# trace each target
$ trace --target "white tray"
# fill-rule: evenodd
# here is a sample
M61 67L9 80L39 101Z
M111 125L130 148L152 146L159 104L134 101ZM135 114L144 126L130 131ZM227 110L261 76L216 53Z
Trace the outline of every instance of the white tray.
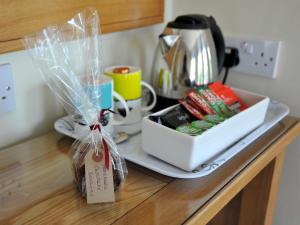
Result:
M218 155L211 160L201 165L196 169L190 172L183 170L156 158L151 156L144 152L141 148L141 133L131 137L130 139L123 143L118 145L120 154L124 156L125 159L157 172L171 177L180 178L185 178L185 179L202 177L208 175L214 171L219 167L229 160L235 155L240 152L253 142L263 134L275 125L286 116L289 112L289 108L285 105L279 102L275 101L271 101L269 105L267 115L263 124L259 127L241 139L233 145L223 151ZM71 137L76 138L73 132L71 123L67 120L67 116L55 122L55 129L59 132L66 135Z

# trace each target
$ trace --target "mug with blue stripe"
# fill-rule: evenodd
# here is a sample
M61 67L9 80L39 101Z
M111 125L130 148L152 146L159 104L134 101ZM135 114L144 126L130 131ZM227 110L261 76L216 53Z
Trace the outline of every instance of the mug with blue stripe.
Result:
M113 84L113 80L110 76L102 75L95 78L91 76L91 77L86 76L81 80L84 91L86 92L91 102L95 107L96 109L100 111L102 109L109 109L113 110L114 104L114 98L118 100L124 107L126 112L126 116L121 120L117 120L113 118L110 118L112 125L119 125L124 123L129 113L128 105L127 104L123 97L116 92L114 90Z
M100 76L100 77L94 80L95 79L91 77L87 78L86 76L83 82L82 81L84 90L87 94L91 102L97 109L98 110L104 109L108 109L112 108L113 104L113 97L112 99L113 93L113 84L112 80L105 76Z

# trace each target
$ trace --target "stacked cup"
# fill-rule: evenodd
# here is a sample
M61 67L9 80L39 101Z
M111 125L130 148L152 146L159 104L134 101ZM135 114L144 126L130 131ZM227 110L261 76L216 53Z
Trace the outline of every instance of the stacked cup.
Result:
M114 134L115 129L113 128L117 125L120 125L124 123L129 115L129 111L128 106L125 100L118 93L114 91L114 85L113 80L110 76L102 75L95 81L93 77L85 76L81 77L80 82L81 82L85 92L89 98L90 102L94 105L97 110L106 109L106 111L103 120L101 122L104 128L109 134ZM73 116L74 126L74 131L78 137L83 137L89 132L89 128L82 118L80 114L76 114ZM121 105L124 110L124 117L122 118L116 119L112 112L114 109L114 98L117 99L119 105Z
M144 113L148 112L155 106L156 102L156 94L153 88L147 83L142 80L142 73L140 68L131 66L113 66L105 69L105 74L113 79L114 83L114 90L118 93L125 99L129 109L129 113L125 120L125 122L118 126L118 131L123 131L129 134L133 134L139 132L141 129L141 121ZM152 102L146 106L142 106L142 87L148 89L152 95ZM126 111L122 102L118 100L115 104L115 110L122 114Z

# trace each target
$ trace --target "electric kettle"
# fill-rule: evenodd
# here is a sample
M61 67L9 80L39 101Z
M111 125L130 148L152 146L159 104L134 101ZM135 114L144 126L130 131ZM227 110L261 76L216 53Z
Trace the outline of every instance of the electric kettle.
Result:
M154 57L151 75L151 83L157 94L158 100L158 104L154 111L164 108L177 102L177 99L184 97L187 89L206 85L217 80L223 65L225 54L225 45L222 33L213 17L209 17L202 15L191 14L179 16L173 21L168 23L163 33L159 35L159 42Z

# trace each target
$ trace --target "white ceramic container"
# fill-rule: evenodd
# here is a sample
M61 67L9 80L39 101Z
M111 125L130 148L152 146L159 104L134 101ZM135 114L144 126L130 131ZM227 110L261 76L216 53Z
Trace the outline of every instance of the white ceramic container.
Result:
M241 112L197 136L190 136L186 134L178 132L175 130L159 124L145 117L142 122L142 148L145 152L162 160L187 171L191 171L203 163L209 160L237 141L248 133L262 124L265 118L270 98L239 89L233 88L234 92L250 107ZM175 105L155 113L151 115L162 115L177 106Z

